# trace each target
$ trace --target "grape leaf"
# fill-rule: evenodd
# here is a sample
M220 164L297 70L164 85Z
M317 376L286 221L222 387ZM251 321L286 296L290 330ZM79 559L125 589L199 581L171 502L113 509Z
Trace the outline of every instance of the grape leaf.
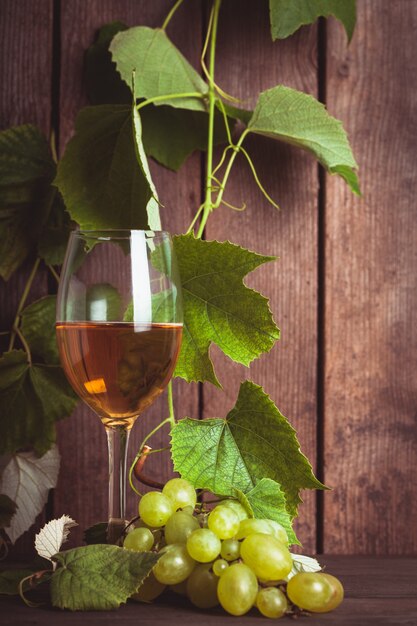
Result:
M32 356L48 364L59 364L59 358L55 332L56 302L56 296L46 296L32 303L23 310L21 318L21 330L30 348Z
M31 447L39 454L45 453L51 446L55 440L55 421L70 414L77 403L77 398L66 379L62 369L57 366L50 366L36 363L29 365L25 352L18 350L14 350L4 354L0 361L0 414L4 416L0 423L0 454L13 453L22 448Z
M76 133L69 143L58 167L58 173L54 182L59 188L71 217L84 229L125 228L147 229L155 227L155 201L152 183L143 168L138 166L136 143L141 144L141 137L135 136L132 113L132 108L124 105L102 105L82 109L78 115L75 126Z
M248 125L248 130L254 133L264 135L299 147L312 153L331 174L339 174L356 194L360 194L359 185L356 173L357 165L354 158L345 132L342 123L328 114L323 104L319 103L316 99L309 95L284 86L277 86L260 94L252 117Z
M135 72L135 98L150 98L164 96L169 96L160 100L157 105L166 104L173 107L202 111L206 110L203 100L198 98L168 98L172 94L196 92L206 94L208 90L208 86L167 36L164 30L138 26L119 33L114 37L110 45L112 57L122 78L128 86L132 87L132 73Z
M306 488L313 489L325 488L315 477L308 459L301 453L295 431L261 387L249 381L245 381L241 385L236 405L228 414L224 420L220 418L197 420L187 418L180 421L171 431L172 441L171 449L174 469L197 488L204 488L220 495L234 495L236 488L246 494L256 487L258 480L269 478L279 483L285 495L288 511L293 518L296 514L298 505L301 501L299 491Z
M35 537L35 548L39 556L53 562L52 557L59 552L62 545L67 539L71 528L78 525L72 518L66 515L64 515L57 519L52 520L43 526L39 533ZM56 566L56 562L54 562L54 566Z
M260 255L228 242L207 241L195 239L193 235L174 236L174 247L178 261L181 279L184 308L184 326L181 350L175 373L187 381L209 381L220 387L209 354L209 348L213 341L228 357L247 366L262 353L270 350L279 336L279 330L273 320L266 298L243 283L243 279L248 273L264 263L274 260L274 257Z
M290 580L292 577L301 572L317 572L322 570L322 568L316 559L306 556L298 554L291 554L293 561L293 566L291 571L286 578L286 580Z
M0 529L10 526L12 518L16 512L17 508L17 504L6 495L0 493Z
M57 447L54 446L40 458L32 452L22 452L11 457L2 474L0 485L0 492L9 496L17 504L17 510L7 531L8 536L13 543L32 525L46 503L49 489L56 487L59 469L60 459Z
M74 610L107 610L117 608L133 594L148 575L159 558L159 554L148 552L140 553L110 545L98 545L85 546L59 553L54 557L60 567L54 573L51 580L51 598L53 606Z
M286 498L279 484L275 481L268 478L263 478L251 489L245 493L237 489L237 497L239 501L244 500L246 506L249 505L253 517L260 519L271 519L281 524L287 533L290 544L300 544L292 527L292 519L286 508Z
M50 184L55 174L55 166L46 140L39 129L31 125L23 125L0 132L0 276L7 280L34 248L46 221L53 202L53 195Z
M319 16L326 17L333 16L342 22L347 34L349 41L352 37L356 20L356 0L296 0L269 0L271 27L271 32L273 40L286 38L297 30L300 26L313 23Z
M152 157L166 167L175 171L179 169L188 156L196 150L207 150L208 115L206 111L195 111L187 109L180 109L169 106L159 106L149 105L140 110L143 126L143 144L146 154ZM92 104L111 104L130 103L132 98L130 90L122 80L111 58L109 47L113 38L118 32L127 30L127 26L120 22L112 22L102 27L95 42L87 51L85 59L85 71L88 97ZM227 136L222 116L216 111L213 144L226 143Z

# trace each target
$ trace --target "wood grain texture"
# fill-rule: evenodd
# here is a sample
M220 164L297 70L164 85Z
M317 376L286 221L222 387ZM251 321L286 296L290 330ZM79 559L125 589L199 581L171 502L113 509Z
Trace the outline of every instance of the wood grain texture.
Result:
M0 130L6 129L11 126L32 123L41 128L48 137L50 130L51 105L52 35L52 0L1 0L0 6ZM9 330L13 323L19 301L34 262L34 258L29 258L7 282L0 278L0 331ZM29 295L28 303L47 293L47 271L40 268ZM11 553L11 557L26 556L33 551L33 534L27 533L18 540ZM0 352L7 350L9 338L1 336L0 341ZM35 527L42 525L45 519L44 515L39 515ZM0 419L9 419L10 416L1 415ZM17 340L14 347L20 347Z
M360 626L414 626L417 622L417 599L415 593L415 585L410 584L417 567L417 559L388 559L335 556L325 556L319 557L321 564L326 566L327 571L341 579L345 589L345 600L335 611L325 614L310 614L301 618L295 622L311 626L351 626L356 623ZM132 626L139 623L144 626L169 624L173 626L192 625L198 624L202 626L227 626L236 622L219 607L205 610L199 610L191 606L186 599L172 593L158 598L154 604L140 604L129 602L117 611L89 612L79 612L59 611L44 607L36 609L26 607L19 598L12 597L0 599L1 613L4 625L11 626L77 626L95 626L110 625L117 622L118 626ZM260 616L255 608L238 621L248 626L265 624L265 618ZM281 624L291 624L292 620L284 618Z
M142 24L153 27L161 25L172 4L169 0L149 2L133 0L72 0L62 3L61 26L62 53L61 76L61 115L60 134L61 152L72 134L76 115L79 109L87 104L82 82L83 55L86 48L92 43L96 31L104 24L114 20L120 20L130 26ZM83 528L97 521L107 519L107 499L108 469L105 433L101 423L88 408L80 406L72 417L60 425L59 444L62 456L62 468L54 505L56 516L69 511ZM151 163L152 174L164 207L161 211L163 227L172 232L185 232L200 201L200 160L198 155L193 155L177 174ZM200 16L200 3L194 3L178 11L168 28L169 35L192 63L198 65L198 51L201 47ZM167 413L166 397L164 393L149 410L136 423L131 435L130 450L132 459L143 438ZM198 417L198 390L196 385L189 386L181 381L175 381L174 390L177 415ZM152 455L146 463L146 473L155 479L165 481L171 476L172 470L168 453ZM168 445L168 433L166 428L156 435L149 444L156 449ZM128 487L128 515L132 517L137 514L137 498ZM80 541L81 529L73 535L73 542ZM111 268L112 261L109 257L106 261ZM186 27L191 22L193 29Z
M263 254L276 255L280 259L257 270L247 283L270 298L270 305L281 332L281 338L271 352L252 364L250 370L227 361L213 350L224 391L218 391L206 384L204 391L204 416L223 416L234 405L240 381L247 378L262 385L297 430L303 450L314 464L316 455L317 261L317 167L313 159L301 152L265 138L255 137L247 140L247 149L253 158L263 185L282 208L279 212L267 203L254 182L248 166L241 156L232 172L225 196L226 200L238 206L245 202L247 206L246 212L237 212L222 207L208 220L207 239L229 240ZM243 100L242 106L254 106L258 92L281 83L317 95L316 28L305 29L288 40L272 43L270 35L267 6L229 0L221 8L216 79L222 88ZM315 550L315 493L303 494L305 502L300 511L297 530L305 550Z
M325 494L324 551L404 554L417 552L417 511L415 462L417 457L417 394L416 381L417 341L415 312L417 304L417 230L415 192L417 182L416 155L417 76L415 70L415 37L417 26L417 2L364 0L360 2L357 28L351 46L347 48L338 24L330 22L328 30L327 75L327 98L329 110L344 121L359 161L363 199L354 198L341 181L329 177L326 196L326 302L325 325L326 347L325 412L325 476L327 483L337 487L333 492Z

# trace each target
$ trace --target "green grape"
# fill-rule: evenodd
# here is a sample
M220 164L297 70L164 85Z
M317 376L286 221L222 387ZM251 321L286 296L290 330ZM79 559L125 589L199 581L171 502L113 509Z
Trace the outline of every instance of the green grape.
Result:
M194 506L193 506L190 505L183 508L182 509L183 512L188 514L192 516L194 513Z
M211 608L218 605L219 601L218 602L217 592L218 578L211 570L211 564L198 564L190 575L187 581L187 594L192 604L199 608Z
M221 506L221 505L214 508L208 516L208 527L221 539L229 539L235 536L239 529L240 523L238 515L229 507Z
M328 603L326 607L326 611L331 611L341 604L344 598L344 589L342 584L337 578L332 575L323 572L321 575L331 584L332 588L332 598Z
M165 539L167 544L171 544L175 543L180 544L185 544L189 535L195 530L199 528L199 524L196 518L183 511L177 511L167 520L165 527Z
M217 559L213 564L212 569L214 574L218 577L222 576L225 572L229 566L229 564L226 560L222 559Z
M226 500L222 501L221 506L225 506L231 509L236 513L239 518L240 521L248 518L248 515L245 509L241 503L236 500Z
M332 610L338 606L343 599L343 588L340 582L334 577L327 574L303 572L295 575L288 583L287 588L287 594L290 600L299 607L312 612L324 613Z
M292 558L286 546L272 536L259 533L255 533L246 537L242 543L241 548L241 557L248 566L252 568L256 575L263 581L273 581L285 578L292 569Z
M151 602L161 594L166 587L166 585L161 583L157 580L152 572L147 577L139 588L137 592L130 597L134 600L145 602Z
M288 607L287 600L284 593L275 587L266 587L259 591L256 597L256 605L262 615L271 618L279 618L284 615Z
M153 492L149 492L142 496L139 503L139 515L145 524L155 528L163 527L174 512L174 507L171 499L162 493L154 491Z
M189 506L195 507L197 497L195 489L189 481L181 478L175 478L168 481L163 488L162 493L171 499L174 504L174 509L177 510L177 509Z
M155 577L160 583L168 585L175 585L185 580L193 570L196 564L188 553L185 545L175 544L170 544L161 550L162 555L154 567L153 570Z
M277 539L286 545L290 544L289 543L288 536L283 526L279 523L274 520L266 519L268 520L264 520L273 528L275 538Z
M227 539L222 542L221 549L220 553L222 558L228 561L232 561L238 559L240 555L240 545L241 545L239 541L235 539Z
M344 595L343 587L339 580L331 575L323 573L310 573L304 572L296 575L288 582L287 591L288 596L293 603L300 607L312 612L328 612L336 608L342 602Z
M182 596L187 596L187 583L188 579L174 585L170 585L169 588L175 593Z
M187 540L187 549L191 557L197 561L204 563L207 563L214 560L219 555L221 547L221 543L220 540L214 532L207 528L200 528L191 533Z
M256 519L250 518L252 519L243 519L240 523L239 529L237 533L235 538L239 540L243 539L251 534L258 533L262 533L270 535L275 536L275 531L266 519Z
M238 616L242 615L249 611L254 604L258 590L258 582L255 573L248 566L243 563L237 563L229 566L225 572L219 579L217 591L219 601L223 608L230 614Z
M124 548L140 552L147 551L151 549L154 543L154 537L151 531L147 528L136 528L128 533L124 540L123 545Z

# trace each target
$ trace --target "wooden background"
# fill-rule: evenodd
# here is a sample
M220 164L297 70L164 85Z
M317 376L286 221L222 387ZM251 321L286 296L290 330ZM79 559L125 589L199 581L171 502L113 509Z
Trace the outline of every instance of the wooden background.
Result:
M286 41L271 43L266 0L223 0L217 60L217 80L223 88L253 105L257 92L280 82L310 93L325 101L330 112L344 122L359 163L363 199L354 198L342 181L324 175L308 155L260 137L247 142L265 185L283 209L279 213L262 198L244 162L237 163L227 194L228 201L249 206L243 214L221 209L208 221L207 238L229 239L262 253L279 255L280 261L257 271L250 283L268 295L283 338L249 370L230 364L215 351L225 390L175 383L177 416L224 416L234 403L240 380L249 377L264 387L297 430L302 448L315 465L318 476L335 488L332 492L306 494L297 527L306 553L417 554L416 418L417 414L416 372L417 234L415 201L417 180L417 79L415 49L417 29L417 0L359 0L357 28L349 48L342 26L334 20L303 29ZM87 103L82 81L83 54L101 25L116 19L132 25L160 26L172 2L162 0L0 0L0 128L30 122L57 133L61 154L72 133L76 112ZM86 409L79 407L74 416L59 424L59 445L62 457L60 481L41 519L68 513L83 527L106 517L107 462L103 427ZM195 153L177 175L156 166L151 168L165 209L162 216L165 229L184 232L201 198L203 158ZM197 68L206 16L205 3L186 0L169 26L168 33ZM0 281L0 330L10 327L29 264L7 283ZM151 425L167 412L163 399L135 426L131 452ZM170 476L169 460L155 456L149 463L154 474L164 479ZM33 299L54 289L45 272L40 274L31 293ZM30 540L29 534L19 542L22 551ZM130 512L134 514L135 498L129 497Z

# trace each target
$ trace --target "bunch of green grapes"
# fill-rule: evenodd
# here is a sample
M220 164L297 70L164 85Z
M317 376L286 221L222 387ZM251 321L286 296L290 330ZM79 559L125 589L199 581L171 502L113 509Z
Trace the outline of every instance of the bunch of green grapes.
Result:
M167 483L161 492L149 492L142 497L139 504L139 524L124 539L124 548L137 551L157 551L161 556L151 572L132 599L149 602L159 596L166 587L189 598L194 605L200 608L209 608L220 604L229 614L241 616L255 606L262 615L271 618L279 618L296 607L313 612L327 612L336 608L343 600L343 587L338 579L326 573L294 573L293 560L288 548L288 539L285 529L273 520L249 518L243 506L237 500L225 500L210 511L204 511L197 504L196 491L188 481L175 477Z

